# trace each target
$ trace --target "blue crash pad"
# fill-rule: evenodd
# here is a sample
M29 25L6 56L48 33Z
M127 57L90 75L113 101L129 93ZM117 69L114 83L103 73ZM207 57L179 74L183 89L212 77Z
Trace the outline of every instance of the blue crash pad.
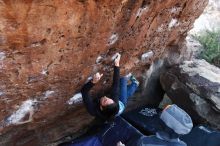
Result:
M143 134L148 135L155 135L155 133L160 129L160 123L161 121L159 117L161 112L162 112L162 109L150 107L151 106L144 106L123 114L122 116L130 123L135 127L140 130ZM210 130L212 129L202 126L196 126L198 127L194 127L190 133L179 138L183 141L189 146L220 146L220 132L218 131Z
M62 146L103 146L100 141L100 139L96 136L91 136L84 138L75 140L71 142L59 145Z
M160 128L161 124L160 123L161 121L159 117L161 112L162 112L162 109L158 108L155 108L151 106L143 106L136 109L123 114L122 117L130 123L144 134L147 135L153 135L159 130L157 129L162 129Z
M220 146L220 132L218 131L211 130L210 128L202 126L198 126L194 128L193 128L191 132L188 134L181 137L180 139L187 143L188 146Z
M120 141L126 145L128 145L136 142L139 138L143 136L143 134L148 135L155 134L160 128L161 130L160 123L161 121L159 117L162 110L158 108L154 108L149 106L144 106L123 114L123 118L119 116L111 123L104 124L98 127L92 129L101 129L91 136L83 137L65 144L60 145L63 146L114 146ZM220 146L220 132L212 130L206 127L202 126L198 126L194 128L189 134L185 135L180 138L183 141L189 146Z
M100 131L92 136L85 137L83 138L79 138L68 143L62 144L59 146L113 146L117 144L120 141L125 144L129 143L128 142L136 140L142 136L144 135L131 125L125 120L119 116L111 123L103 124Z
M119 116L119 117L116 118L113 124L106 126L102 132L101 131L100 139L102 139L102 142L104 146L113 146L115 145L120 141L126 145L129 141L134 141L140 138L140 137L144 135L138 130L130 124L125 120Z

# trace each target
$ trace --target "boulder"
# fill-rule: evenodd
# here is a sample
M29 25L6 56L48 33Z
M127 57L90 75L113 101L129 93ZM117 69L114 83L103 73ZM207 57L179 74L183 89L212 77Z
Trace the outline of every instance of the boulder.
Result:
M203 11L209 0L0 0L0 114L0 146L46 145L55 142L68 135L76 135L88 126L92 119L89 115L80 101L75 94L79 93L81 87L91 75L98 71L104 73L103 79L99 82L93 90L93 96L101 96L108 90L112 82L112 62L111 57L118 52L122 53L121 68L122 75L131 72L141 77L155 59L161 58L164 54L172 45L177 46L183 42L185 37L195 21ZM137 106L144 101L143 97L139 102L133 99L132 103ZM178 46L175 50L181 50Z
M166 93L171 99L174 103L178 105L185 110L190 114L195 124L207 123L216 128L220 129L220 69L210 64L204 60L194 60L192 61L185 61L181 64L173 67L166 72L162 74L160 79L162 86Z

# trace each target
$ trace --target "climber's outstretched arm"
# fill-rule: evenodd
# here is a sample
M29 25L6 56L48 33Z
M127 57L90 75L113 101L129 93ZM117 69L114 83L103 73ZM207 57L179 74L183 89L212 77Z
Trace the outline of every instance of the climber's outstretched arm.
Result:
M119 99L119 89L120 75L120 71L119 64L121 55L119 53L115 54L117 55L114 61L114 68L113 81L111 95L110 99L111 98L117 103Z
M95 84L96 83L98 82L103 75L103 74L96 73L93 77L93 79L91 80L83 86L81 90L83 101L85 105L87 110L92 116L96 116L96 111L97 113L96 106L93 99L90 97L90 93L89 93L91 89Z

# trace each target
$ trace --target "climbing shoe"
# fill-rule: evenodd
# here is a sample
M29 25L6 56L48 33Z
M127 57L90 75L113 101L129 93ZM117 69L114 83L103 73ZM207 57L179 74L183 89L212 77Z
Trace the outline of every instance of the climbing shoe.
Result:
M130 79L132 83L135 83L138 87L139 85L139 81L133 76L135 75L131 75Z

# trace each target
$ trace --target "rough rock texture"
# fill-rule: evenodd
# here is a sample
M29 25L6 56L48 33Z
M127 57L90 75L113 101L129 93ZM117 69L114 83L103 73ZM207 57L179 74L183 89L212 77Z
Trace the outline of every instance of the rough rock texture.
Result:
M208 123L214 127L220 129L220 69L208 63L204 60L195 60L193 61L186 61L182 64L174 67L169 70L165 73L161 75L161 83L168 96L170 97L172 101L184 109L190 114L193 119L195 124Z
M187 52L184 54L190 54L188 55L192 58L201 58L201 53L204 49L204 46L194 37L197 36L198 36L202 34L207 30L213 32L213 30L219 30L220 28L220 1L218 0L209 0L209 2L207 6L204 10L203 12L195 22L193 28L188 32L188 36L186 38L186 42ZM220 55L217 56L211 60L213 64L219 67L220 67Z
M104 72L104 78L97 86L95 94L100 93L101 96L111 83L111 56L118 51L122 54L122 72L127 73L131 71L141 76L153 60L161 57L165 51L174 48L172 52L180 52L177 46L183 42L187 32L191 27L195 19L200 15L207 4L207 0L73 0L0 0L0 112L0 131L1 135L0 140L0 145L5 145L9 146L14 145L43 145L54 142L67 135L76 133L90 122L92 118L87 113L82 104L69 105L68 99L78 92L89 76L98 71Z

